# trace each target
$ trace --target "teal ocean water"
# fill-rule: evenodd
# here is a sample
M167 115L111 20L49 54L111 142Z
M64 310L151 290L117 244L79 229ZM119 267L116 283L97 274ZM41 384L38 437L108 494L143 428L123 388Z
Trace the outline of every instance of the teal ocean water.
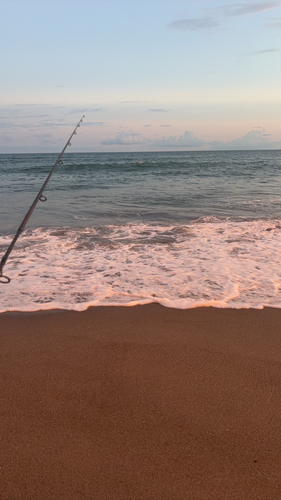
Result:
M79 310L98 304L130 305L155 301L170 307L186 308L199 306L236 307L262 307L268 305L281 308L281 151L219 151L213 152L120 153L89 153L65 154L62 165L57 168L44 193L48 198L45 203L39 203L5 266L4 273L12 279L10 284L0 284L0 311L61 308ZM57 154L18 154L14 155L0 155L0 251L2 257L19 225L57 158Z

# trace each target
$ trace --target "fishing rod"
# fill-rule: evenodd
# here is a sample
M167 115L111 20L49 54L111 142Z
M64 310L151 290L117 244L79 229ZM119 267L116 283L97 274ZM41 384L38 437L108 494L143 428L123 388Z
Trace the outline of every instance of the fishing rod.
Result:
M10 283L10 278L3 275L3 269L10 254L14 247L17 240L24 229L37 204L39 200L43 202L47 201L47 197L42 194L47 185L54 171L57 166L63 164L63 161L61 159L67 147L71 145L71 140L73 136L77 134L76 130L80 125L83 121L84 115L78 123L60 154L52 169L46 179L35 199L23 220L16 233L12 241L2 259L0 263L0 283Z

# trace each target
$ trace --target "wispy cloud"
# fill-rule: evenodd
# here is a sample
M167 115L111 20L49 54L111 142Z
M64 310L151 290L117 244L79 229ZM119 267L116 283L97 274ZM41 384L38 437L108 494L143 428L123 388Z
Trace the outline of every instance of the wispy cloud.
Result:
M130 100L132 101L120 101L120 104L135 104L144 103L148 103L152 101L146 101L142 100L138 101Z
M212 28L218 26L219 24L217 20L213 18L209 17L201 17L203 18L191 19L186 19L176 20L172 22L168 25L168 28L173 29L175 29L185 31L189 31L204 30Z
M0 122L0 128L2 129L13 128L16 126L13 123L9 122Z
M99 122L90 122L84 121L83 123L83 127L88 126L102 126L106 123L101 121Z
M219 19L221 15L228 17L242 16L260 13L266 11L276 8L280 6L280 2L273 1L273 2L263 1L265 2L245 3L235 3L228 5L224 5L214 10L217 14L212 17L187 18L176 20L167 25L169 29L172 29L186 31L209 30L220 25ZM270 24L269 26L279 27L281 25L281 21L279 20Z
M171 126L172 125L164 124L162 125L161 126L161 127L165 127L170 128Z
M262 54L272 53L276 52L280 52L280 49L276 48L272 48L270 49L266 49L255 51L252 52L253 55Z
M2 145L1 143L3 142L3 146L5 146L8 144L6 143L11 144L14 142L14 141L12 137L10 136L4 135L4 134L0 136L0 144Z
M34 137L36 137L40 145L46 145L53 144L56 142L53 137L52 134L34 134Z
M78 123L74 122L65 122L62 120L56 120L58 121L52 120L43 120L39 122L18 121L14 121L4 122L0 123L0 128L5 129L11 128L18 129L33 129L31 130L40 129L50 128L67 127L73 127ZM87 122L90 123L91 125L91 122ZM84 125L86 124L85 122Z
M268 24L267 25L268 28L279 29L281 29L281 19L279 18L277 18L273 20Z
M34 134L35 137L45 139L52 137L52 135L50 134Z
M46 118L50 116L49 114L43 114L39 115L21 115L21 118L27 117L28 118Z
M21 120L26 119L30 119L47 118L51 115L47 114L43 114L39 115L29 114L25 112L24 113L17 115L14 114L12 118L15 119L19 119Z
M225 5L219 8L224 15L228 17L241 16L258 13L272 9L278 7L280 3L274 2L259 2L257 3L234 3L230 5Z
M93 112L97 112L102 111L103 107L93 108L89 107L91 108L74 108L71 110L70 110L68 114L85 113Z
M159 108L155 108L153 109L149 109L148 112L161 113L165 113L171 110L167 109Z
M145 127L151 127L151 125L150 124L146 124L146 125L143 126Z

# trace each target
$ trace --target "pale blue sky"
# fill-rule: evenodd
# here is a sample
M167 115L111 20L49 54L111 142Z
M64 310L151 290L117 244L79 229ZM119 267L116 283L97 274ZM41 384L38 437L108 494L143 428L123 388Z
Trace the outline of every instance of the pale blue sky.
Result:
M281 148L280 118L281 114L281 6L280 1L187 0L0 0L0 33L1 55L0 104L0 152L18 152L57 151L64 143L82 114L86 115L85 121L73 143L72 151L129 151L263 148Z

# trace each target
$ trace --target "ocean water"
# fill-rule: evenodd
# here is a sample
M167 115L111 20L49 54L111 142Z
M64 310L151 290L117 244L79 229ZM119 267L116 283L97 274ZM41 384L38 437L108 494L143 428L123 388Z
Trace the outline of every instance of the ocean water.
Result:
M39 202L24 232L20 237L2 272L11 278L10 284L0 284L0 311L31 311L57 308L82 310L92 305L130 305L157 302L167 307L186 308L205 306L243 308L281 307L281 151L220 151L214 152L106 153L64 154L63 165L57 167L44 193L48 197L45 203ZM2 258L16 231L57 158L57 154L17 154L13 155L0 155L0 258Z

